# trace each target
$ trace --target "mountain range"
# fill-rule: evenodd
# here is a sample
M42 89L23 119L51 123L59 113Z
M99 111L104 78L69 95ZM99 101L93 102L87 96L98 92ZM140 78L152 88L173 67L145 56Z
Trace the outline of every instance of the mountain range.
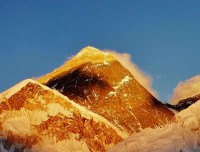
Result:
M163 103L157 99L135 79L134 75L129 72L112 54L103 52L93 47L86 47L75 56L53 71L37 79L26 79L0 94L0 151L24 151L43 152L47 151L60 152L71 152L90 151L94 152L115 151L139 151L143 152L153 151L158 152L198 150L199 140L199 118L198 110L200 95L181 100L177 105L172 105Z

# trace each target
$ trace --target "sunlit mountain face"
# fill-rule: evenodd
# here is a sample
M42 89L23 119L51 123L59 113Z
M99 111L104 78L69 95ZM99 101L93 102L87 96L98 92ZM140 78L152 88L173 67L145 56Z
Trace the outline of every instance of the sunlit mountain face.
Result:
M104 117L114 124L115 126L128 133L131 134L135 132L139 132L140 130L148 127L152 127L152 128L163 125L171 121L174 114L168 109L160 102L147 91L134 77L126 68L122 66L120 62L116 60L113 56L107 53L104 53L91 47L86 47L88 48L83 49L79 54L61 67L37 80L51 88L57 90L66 96L70 99L83 106ZM77 64L72 65L72 63L81 61L83 63L76 65ZM66 66L68 68L63 72Z
M199 116L197 111L199 96L197 96L180 101L177 105L164 104L158 100L145 88L138 82L134 76L125 66L109 53L105 53L93 47L86 47L75 56L64 64L53 71L35 80L27 79L0 94L0 151L54 151L59 152L64 151L68 152L87 151L97 152L104 151L150 151L149 148L153 147L151 151L185 151L198 149L198 128ZM178 142L173 146L174 141Z

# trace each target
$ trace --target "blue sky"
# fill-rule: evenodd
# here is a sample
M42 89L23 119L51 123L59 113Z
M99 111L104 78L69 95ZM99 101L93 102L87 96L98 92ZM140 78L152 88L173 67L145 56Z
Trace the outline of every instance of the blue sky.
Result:
M173 90L178 83L199 74L200 56L200 1L196 0L129 0L104 0L85 1L79 0L74 1L66 0L59 0L55 1L49 0L0 0L0 67L1 71L0 78L0 92L7 89L18 82L26 78L35 77L39 76L51 71L63 63L69 56L74 55L82 48L89 45L101 49L106 49L115 50L122 53L125 52L132 54L132 61L153 78L153 88L159 93L161 101L167 101L168 97L172 94Z

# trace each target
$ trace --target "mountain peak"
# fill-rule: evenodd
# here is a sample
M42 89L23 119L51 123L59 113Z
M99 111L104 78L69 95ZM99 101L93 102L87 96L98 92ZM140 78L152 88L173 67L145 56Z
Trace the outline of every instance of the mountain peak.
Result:
M39 83L37 82L32 79L26 79L22 81L15 85L9 89L5 91L0 94L1 96L0 95L0 100L1 102L2 98L8 98L19 91L19 90L27 84L31 82L32 83Z
M43 84L53 89L57 90L70 99L83 106L104 117L110 121L122 130L130 134L134 132L138 132L142 129L148 127L154 127L165 124L171 120L174 114L169 110L160 102L147 91L122 64L109 53L105 53L95 48L91 47L86 47L70 60L63 65L52 72L44 76L37 80L38 82ZM131 122L127 126L127 121ZM158 112L158 115L153 114Z

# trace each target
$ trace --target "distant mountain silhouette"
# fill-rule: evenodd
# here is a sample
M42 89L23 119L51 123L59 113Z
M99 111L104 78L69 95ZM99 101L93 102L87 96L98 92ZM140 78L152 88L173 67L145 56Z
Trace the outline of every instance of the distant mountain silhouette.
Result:
M169 108L173 109L177 111L179 111L183 110L187 108L199 100L200 100L200 94L194 96L193 97L189 97L185 99L180 100L176 105L172 105L167 103L166 106Z

